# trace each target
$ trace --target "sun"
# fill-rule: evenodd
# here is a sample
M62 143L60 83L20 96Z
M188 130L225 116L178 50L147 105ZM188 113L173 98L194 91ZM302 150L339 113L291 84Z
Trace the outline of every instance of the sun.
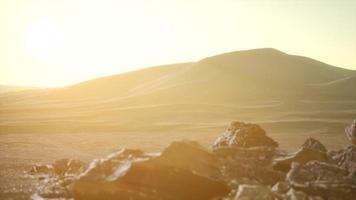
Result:
M56 26L48 20L40 20L32 22L28 25L26 32L26 47L33 55L44 59L47 58L53 57L58 55L62 49L62 38L60 32Z

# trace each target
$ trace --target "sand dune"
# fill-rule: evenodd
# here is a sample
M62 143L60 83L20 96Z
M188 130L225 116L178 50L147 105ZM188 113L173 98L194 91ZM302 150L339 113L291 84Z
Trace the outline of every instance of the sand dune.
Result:
M47 133L66 132L74 134L78 132L104 132L139 131L152 130L163 132L173 128L179 124L192 124L184 129L207 130L210 125L203 127L199 124L220 123L238 119L243 121L260 122L269 121L275 123L295 122L308 124L315 121L320 125L314 128L319 129L328 123L341 123L335 130L329 130L327 133L342 132L341 127L350 122L356 113L356 81L356 71L339 68L305 57L290 55L274 49L257 49L227 53L206 58L194 63L187 63L159 66L87 81L66 88L27 90L1 94L0 133ZM283 130L287 135L294 130Z

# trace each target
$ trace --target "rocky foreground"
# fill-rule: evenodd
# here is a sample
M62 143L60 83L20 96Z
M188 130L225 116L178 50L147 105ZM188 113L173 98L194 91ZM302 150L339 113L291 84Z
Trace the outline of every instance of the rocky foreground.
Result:
M265 131L258 125L239 122L232 122L225 132L207 149L196 142L190 141L173 142L160 153L149 153L136 149L123 149L102 159L95 160L88 165L80 161L68 159L58 160L50 165L35 165L29 172L38 182L38 190L31 198L36 199L78 199L89 200L93 199L148 200L205 200L212 199L216 200L265 199L269 200L278 199L304 200L329 199L356 199L356 145L350 145L338 150L327 150L323 144L312 138L308 138L295 153L289 153L278 149L278 143L266 135Z

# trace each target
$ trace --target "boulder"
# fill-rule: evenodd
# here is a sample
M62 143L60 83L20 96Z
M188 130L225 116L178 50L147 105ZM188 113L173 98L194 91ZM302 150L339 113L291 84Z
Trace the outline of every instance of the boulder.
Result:
M140 151L134 150L123 150L105 159L96 161L76 180L72 186L73 195L75 199L131 199L135 200L164 199L170 200L187 199L210 199L227 195L230 190L224 183L212 178L217 171L212 163L213 157L200 146L196 143L186 142L176 142L171 145L160 154L146 154Z
M158 155L146 154L142 150L133 149L122 149L110 155L103 159L97 159L92 162L86 170L86 171L79 175L79 180L86 181L86 180L94 182L103 182L114 181L118 178L126 173L126 170L130 167L132 162L137 161L137 162L147 160L150 158L157 156Z
M296 162L304 164L310 161L315 160L325 162L329 161L328 160L328 156L326 153L326 148L318 141L314 139L310 138L306 140L306 141L297 151L289 155L282 157L276 158L273 165L274 169L282 171L287 172L290 170L291 164L292 162Z
M342 149L329 151L328 153L329 157L333 163L344 169L348 170L351 173L355 173L356 171L356 146L354 145L349 145Z
M328 199L351 199L356 196L356 180L354 177L350 177L348 171L337 166L332 164L315 161L311 161L306 164L293 163L291 170L288 172L286 180L290 183L293 188L300 190L310 195L315 196L319 196Z
M325 146L319 141L313 138L307 138L307 140L302 144L300 148L308 148L313 150L318 151L325 153L327 152L327 150Z
M271 147L253 147L249 148L225 147L220 147L222 148L215 149L214 148L213 153L216 158L216 160L224 161L225 160L232 160L239 163L245 164L254 163L266 166L266 165L270 165L274 157L278 153L276 149Z
M278 143L271 138L267 136L265 132L259 125L247 123L239 122L232 122L225 132L211 145L211 149L215 149L223 147L244 147L244 148L260 146L277 147Z
M214 156L198 143L194 141L182 141L180 142L173 142L166 148L162 152L160 156L156 158L156 162L166 165L188 170L200 175L212 178L219 178L220 176L219 167Z
M285 174L281 172L265 167L258 165L250 165L242 164L234 163L236 164L231 164L227 165L222 168L222 174L225 179L226 182L234 181L238 183L244 183L247 179L247 182L256 182L260 184L269 185L274 185L276 182L281 181L285 178Z
M272 185L279 181L284 180L285 176L284 173L271 169L271 161L274 156L276 149L269 147L262 147L240 148L236 148L222 147L214 150L213 152L216 157L217 163L219 164L222 176L227 183L234 183L243 184L248 183L255 182L259 184Z

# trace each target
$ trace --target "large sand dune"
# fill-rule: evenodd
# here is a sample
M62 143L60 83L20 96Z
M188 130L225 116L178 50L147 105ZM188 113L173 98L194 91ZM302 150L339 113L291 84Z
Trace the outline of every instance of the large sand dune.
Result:
M236 119L261 123L266 125L272 132L283 132L288 135L292 132L300 132L324 130L325 134L336 134L342 132L342 127L351 121L356 111L356 71L336 67L305 57L289 55L274 49L257 49L255 50L233 52L206 58L194 63L186 63L153 67L127 73L100 78L80 83L69 87L52 89L36 89L3 93L0 97L1 101L1 120L0 127L1 133L52 133L105 132L144 131L153 130L159 132L165 132L181 125L184 130L189 129L207 131L208 127L214 127L216 123L223 123ZM284 130L273 124L286 124L296 124L297 130ZM323 126L331 123L335 129L323 129ZM318 124L309 131L311 122Z

